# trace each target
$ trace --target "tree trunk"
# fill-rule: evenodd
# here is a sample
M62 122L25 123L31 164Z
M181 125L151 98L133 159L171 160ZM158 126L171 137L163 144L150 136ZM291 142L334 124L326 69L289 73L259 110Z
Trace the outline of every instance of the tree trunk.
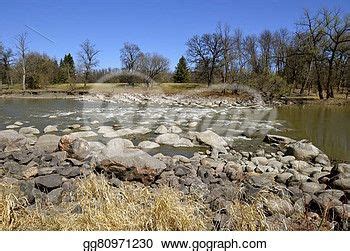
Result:
M26 72L25 68L23 68L22 83L22 89L25 90L26 90Z

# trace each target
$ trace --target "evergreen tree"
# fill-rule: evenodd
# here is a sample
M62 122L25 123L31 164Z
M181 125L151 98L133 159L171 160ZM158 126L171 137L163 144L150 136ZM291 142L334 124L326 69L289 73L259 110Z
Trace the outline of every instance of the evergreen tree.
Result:
M188 69L186 60L183 55L179 60L179 61L176 67L174 75L174 82L177 83L185 83L189 82L190 78L190 76L189 69Z
M67 82L71 83L74 81L75 75L75 66L73 58L70 53L64 56L63 61L61 58L60 63L60 82L67 83Z

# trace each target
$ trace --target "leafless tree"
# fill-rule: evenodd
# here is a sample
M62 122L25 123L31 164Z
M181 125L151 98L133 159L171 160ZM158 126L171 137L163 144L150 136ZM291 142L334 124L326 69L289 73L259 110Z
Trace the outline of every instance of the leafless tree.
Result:
M130 43L124 43L123 47L120 51L120 59L122 63L123 68L129 71L132 71L136 69L136 66L139 60L141 59L142 53L138 45Z
M322 99L324 98L323 93L323 89L321 80L322 78L321 73L322 75L322 61L324 60L323 55L324 55L322 50L324 39L324 22L319 18L319 14L312 17L308 10L304 10L304 17L302 21L298 24L302 29L297 35L300 37L305 37L305 44L308 44L304 49L304 54L308 54L312 57L313 61L313 66L315 70L316 78L316 82L319 98Z
M222 46L222 64L221 64L223 69L222 72L222 80L224 84L228 81L229 73L231 70L232 62L234 59L234 41L232 36L231 35L230 27L227 24L223 25L219 24L217 30L218 28L218 35L219 34Z
M148 86L150 82L150 81L154 79L160 75L160 74L168 71L169 67L169 60L163 56L155 53L151 54L152 53L146 53L141 55L140 64L138 65L138 69L147 76L146 82L147 81Z
M261 53L261 64L263 72L267 73L271 71L271 67L272 49L272 41L273 43L272 33L268 30L264 30L260 35L258 41L260 47Z
M201 36L196 35L190 39L187 43L187 54L188 58L191 63L201 64L203 68L204 72L203 72L206 76L208 86L210 86L213 82L214 71L218 68L220 63L222 59L223 46L221 40L220 35L216 33L208 34L208 33Z
M95 44L94 44L87 39L81 44L80 45L81 50L78 53L78 59L81 67L84 73L84 87L86 87L86 85L89 79L90 74L94 67L96 67L99 63L97 57L100 51L96 49L96 48Z
M328 10L324 9L322 13L322 17L324 21L326 42L325 40L325 57L328 64L326 84L325 86L326 90L326 98L334 98L332 79L334 69L334 65L336 60L342 57L345 53L350 51L350 17L348 16L342 19L340 15L339 11L332 12Z
M260 72L260 68L258 60L257 43L258 40L256 36L254 35L248 35L244 40L244 51L246 55L248 64L251 69L254 73L258 73Z
M28 37L27 33L22 33L18 35L16 39L17 43L16 42L16 47L18 51L19 61L21 62L22 74L22 89L25 90L26 88L26 59L28 51Z

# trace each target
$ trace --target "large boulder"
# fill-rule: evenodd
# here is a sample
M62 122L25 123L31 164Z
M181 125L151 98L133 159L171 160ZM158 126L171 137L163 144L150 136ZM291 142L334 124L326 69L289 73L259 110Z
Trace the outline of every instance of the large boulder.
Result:
M286 155L291 155L295 157L296 159L301 160L312 160L316 157L321 153L321 151L311 143L305 140L302 140L297 142L289 144L286 150Z
M209 130L205 130L207 131L196 133L196 137L198 141L210 146L211 147L214 149L216 149L222 152L226 152L225 146L227 146L227 142L220 136L213 132Z
M131 181L132 180L140 181L145 184L149 184L153 182L158 175L166 168L166 165L161 161L153 157L145 152L144 151L132 148L133 146L132 142L124 139L114 139L107 143L106 148L101 151L101 153L96 156L97 166L103 169L108 172L112 172L116 174L119 179Z
M41 151L50 153L56 151L58 148L58 144L60 140L60 138L59 136L50 134L46 134L39 137L35 145L34 146L35 149Z
M65 135L61 137L61 138L58 145L59 149L68 153L70 157L80 160L84 160L88 157L89 157L91 152L89 143L85 140L80 138L75 138L68 135Z
M27 138L21 134L20 134L14 130L2 130L4 131L0 131L0 149L5 151L8 152L20 150L25 146L27 142Z

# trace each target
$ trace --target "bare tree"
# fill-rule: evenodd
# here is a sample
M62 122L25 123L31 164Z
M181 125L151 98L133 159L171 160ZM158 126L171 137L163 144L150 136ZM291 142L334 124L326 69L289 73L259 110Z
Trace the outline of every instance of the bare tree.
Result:
M16 45L17 51L18 49L19 61L21 62L22 74L22 89L25 90L26 88L26 59L28 51L28 43L27 39L28 37L27 33L22 33L17 36L16 41L17 41Z
M271 67L272 49L272 41L273 43L272 33L268 30L264 30L260 35L258 41L260 47L261 53L261 64L263 72L268 73L271 71Z
M319 98L322 99L324 98L323 93L323 89L321 80L322 78L321 74L322 74L321 64L324 59L323 57L322 44L324 41L324 22L319 18L319 14L315 16L311 16L308 10L304 10L304 17L302 21L298 25L302 27L302 31L297 34L300 37L305 37L305 42L306 46L303 53L307 55L308 53L312 57L313 61L313 66L315 70L316 78L316 82Z
M208 86L210 86L213 82L214 71L217 69L222 58L223 47L221 40L220 35L216 33L210 34L205 34L201 36L196 35L190 39L187 43L187 54L188 58L191 63L201 64L204 72L203 72L206 76Z
M244 51L246 55L248 64L251 69L254 73L258 73L260 72L260 68L258 60L257 43L257 37L254 35L248 35L244 40Z
M222 69L223 67L222 74L222 80L224 84L228 81L228 77L230 70L230 66L232 66L232 62L234 58L234 41L232 36L231 35L230 28L227 24L223 25L219 24L217 30L218 28L218 34L219 34L222 45Z
M132 71L136 69L137 62L141 59L142 53L140 49L136 44L128 43L124 43L123 47L120 51L120 59L122 63L123 68L129 71Z
M342 57L342 55L350 49L350 20L349 15L343 19L340 16L339 11L332 12L324 9L322 13L323 18L325 25L325 34L326 38L325 45L325 57L328 64L326 84L326 98L334 98L332 79L333 71L334 66L336 59Z
M145 53L147 54L142 54L139 66L138 67L142 73L143 72L147 77L146 81L149 86L150 81L154 79L162 73L168 71L169 67L169 60L163 56L155 53L151 54L149 53Z
M80 45L81 50L78 53L78 58L80 65L83 70L84 74L84 87L86 87L86 85L89 79L89 77L94 67L96 67L99 63L97 57L100 51L96 49L96 46L87 39L81 44Z
M140 49L136 44L128 43L124 43L123 47L120 51L120 58L122 65L123 69L131 73L135 71L137 67L140 63L140 61L142 57L142 53ZM133 85L135 78L132 74L131 74L125 77L128 82L128 84Z
M235 66L238 72L241 72L244 67L246 63L246 61L244 57L244 47L243 49L244 43L243 33L240 29L236 29L233 36L233 46L235 62Z

